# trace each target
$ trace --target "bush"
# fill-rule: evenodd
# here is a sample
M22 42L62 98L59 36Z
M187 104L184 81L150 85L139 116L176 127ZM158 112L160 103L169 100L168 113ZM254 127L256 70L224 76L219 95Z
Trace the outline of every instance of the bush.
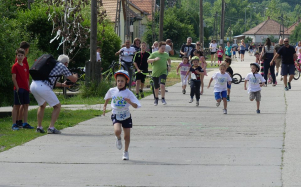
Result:
M18 26L19 23L15 20L10 20L6 18L2 18L0 21L0 44L1 48L0 53L1 64L0 69L1 74L0 75L0 91L1 95L0 100L0 106L11 105L12 105L13 101L13 85L12 81L11 68L14 62L15 58L15 52L16 50L19 46L19 41L21 41L20 29L19 31Z
M82 92L80 94L82 98L95 97L104 97L108 90L112 87L112 83L110 82L103 81L99 84L93 83L87 87L83 85L82 86L81 88Z

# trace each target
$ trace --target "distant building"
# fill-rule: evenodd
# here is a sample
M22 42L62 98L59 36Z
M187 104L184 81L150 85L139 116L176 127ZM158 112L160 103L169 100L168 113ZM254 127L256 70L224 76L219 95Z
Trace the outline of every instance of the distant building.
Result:
M268 17L268 19L255 27L243 33L243 34L245 37L245 38L249 37L253 39L253 42L257 43L261 43L265 42L264 39L270 36L274 36L275 38L279 38L280 30L280 26L281 24L274 20L270 19L270 17ZM285 26L284 29L284 38L288 38L290 34L289 35L288 30Z

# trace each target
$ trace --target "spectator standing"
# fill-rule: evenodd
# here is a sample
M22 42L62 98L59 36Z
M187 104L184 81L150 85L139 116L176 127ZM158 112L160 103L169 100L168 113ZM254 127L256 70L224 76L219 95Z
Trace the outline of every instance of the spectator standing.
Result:
M131 47L134 47L136 52L140 51L142 49L140 48L141 40L139 38L135 38L133 42L133 46L132 44Z
M167 39L166 41L166 45L165 52L166 52L171 56L175 55L174 54L173 44L171 39Z
M186 56L190 57L191 56L191 52L195 47L196 46L192 44L192 38L190 37L187 38L187 43L182 45L180 52L181 56L182 58L182 56Z
M211 66L213 66L213 58L214 60L214 65L216 65L216 53L218 49L217 46L216 40L212 40L212 41L209 46L209 48L211 52Z
M195 56L196 51L202 51L200 42L198 40L196 43L196 48L191 51L191 54L190 59L194 56Z
M159 47L157 46L159 45L158 41L155 41L152 46L152 53L158 51Z
M273 86L276 86L277 82L276 84L275 69L275 65L274 61L272 61L274 54L274 45L273 47L269 38L267 38L265 44L265 45L261 54L261 58L264 62L264 79L267 81L268 73L270 71L273 83ZM263 60L263 56L265 56L265 57ZM266 83L267 86L267 82Z

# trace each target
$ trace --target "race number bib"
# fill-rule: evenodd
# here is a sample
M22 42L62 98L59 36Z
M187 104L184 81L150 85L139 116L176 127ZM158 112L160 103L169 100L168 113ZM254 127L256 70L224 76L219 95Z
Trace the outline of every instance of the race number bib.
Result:
M191 73L191 79L195 80L196 79L197 79L195 74L193 73Z
M126 110L122 111L118 111L116 115L116 119L120 121L122 121L128 119L130 116L130 111L129 110Z

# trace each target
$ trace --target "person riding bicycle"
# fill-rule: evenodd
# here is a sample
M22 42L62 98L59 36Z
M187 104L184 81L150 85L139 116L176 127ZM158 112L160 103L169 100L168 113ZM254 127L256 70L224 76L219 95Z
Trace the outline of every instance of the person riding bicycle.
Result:
M121 61L122 64L125 65L126 69L126 71L128 71L130 75L130 77L132 77L132 73L133 72L129 71L131 66L133 62L133 58L135 54L136 51L134 47L131 47L131 43L130 40L126 40L125 45L125 47L122 47L119 51L115 53L116 57L118 55L120 55ZM130 82L129 84L131 84Z

